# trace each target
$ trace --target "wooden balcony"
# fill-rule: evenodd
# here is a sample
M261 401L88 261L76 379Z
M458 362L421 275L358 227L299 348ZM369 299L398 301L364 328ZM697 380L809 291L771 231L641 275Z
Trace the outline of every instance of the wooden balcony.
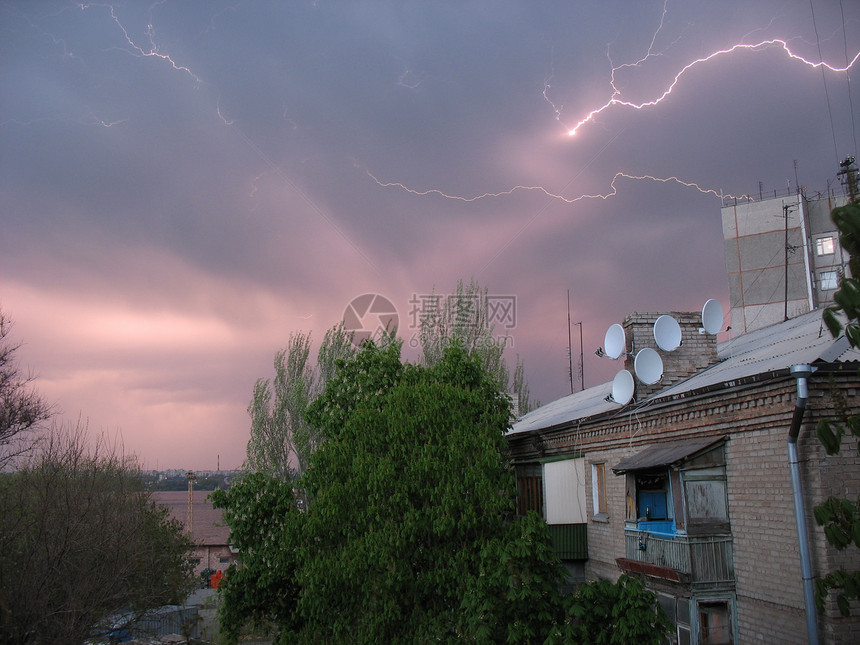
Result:
M734 583L732 535L698 536L678 535L671 537L633 529L625 529L626 559L631 565L638 563L653 565L649 573L660 576L660 569L666 570L670 575L661 576L696 585L703 583L710 585L729 584ZM626 568L620 561L619 566ZM635 566L631 566L631 570L635 570Z

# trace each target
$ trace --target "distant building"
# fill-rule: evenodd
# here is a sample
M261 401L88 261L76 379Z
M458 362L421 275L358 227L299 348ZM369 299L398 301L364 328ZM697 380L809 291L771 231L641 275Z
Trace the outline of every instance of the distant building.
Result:
M238 552L229 543L229 529L223 521L222 510L214 508L208 498L210 492L195 490L193 494L193 505L192 540L196 546L191 556L194 566L194 574L200 576L205 570L224 573L231 563L236 561ZM153 500L168 507L173 518L188 526L188 492L184 491L156 491L152 493Z
M725 206L721 209L731 306L730 325L737 335L785 320L832 303L840 274L848 274L848 256L840 245L837 231L830 217L833 208L848 203L847 196L809 196L805 194L790 195Z

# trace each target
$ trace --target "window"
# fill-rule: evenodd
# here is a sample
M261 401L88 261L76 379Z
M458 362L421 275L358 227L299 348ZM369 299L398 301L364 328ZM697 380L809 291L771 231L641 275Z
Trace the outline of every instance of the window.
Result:
M219 563L223 564L231 562L229 557L220 556L222 557L219 557Z
M699 630L699 645L733 645L733 632L728 600L698 602Z
M685 488L688 519L692 522L706 521L727 522L728 518L726 483L726 476L723 468L718 467L708 469L692 470L684 473Z
M834 237L832 236L827 236L823 237L816 238L816 256L826 255L833 254L835 250Z
M606 479L605 464L592 464L593 509L594 515L608 515L608 510L606 496Z
M837 289L837 271L822 271L819 275L819 288L825 291Z
M543 487L542 468L541 464L522 464L516 466L518 499L517 500L517 511L519 515L526 515L528 511L532 510L538 513L542 518L544 517L543 502Z
M660 606L671 624L674 628L677 638L676 645L691 645L690 609L690 599L686 597L676 597L665 593L657 592L657 599ZM670 638L667 642L673 642Z

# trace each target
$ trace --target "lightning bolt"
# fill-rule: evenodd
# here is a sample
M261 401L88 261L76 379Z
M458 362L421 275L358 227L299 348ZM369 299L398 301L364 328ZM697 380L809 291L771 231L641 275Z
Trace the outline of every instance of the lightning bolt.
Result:
M660 183L674 183L696 190L701 193L721 198L754 201L750 195L737 195L725 194L714 189L705 188L694 182L686 181L674 176L668 177L657 177L649 175L635 175L617 171L610 183L610 190L604 193L586 194L571 198L551 191L542 186L532 186L520 185L498 192L486 192L478 195L468 196L450 194L438 189L430 189L420 190L411 188L399 182L384 182L371 173L368 169L364 168L366 174L379 186L383 188L397 188L417 196L437 195L445 199L470 203L484 199L505 197L520 191L528 192L533 191L541 193L550 199L557 200L570 204L574 204L580 201L593 199L608 200L618 194L617 181L622 178L637 181L650 181Z
M150 21L147 25L145 31L150 45L147 51L133 40L128 31L116 14L113 5L106 5L113 21L122 32L125 40L131 49L116 48L140 58L157 58L170 64L174 70L184 72L194 80L198 86L204 82L186 66L180 65L169 55L161 52L156 42L155 30L151 19L152 9L167 0L158 1L150 7ZM96 6L106 6L86 3L77 5L80 10L84 11Z
M234 124L234 120L226 118L221 111L221 99L220 94L216 102L216 111L217 115L224 125L230 126Z
M601 113L613 106L620 106L640 110L658 105L670 95L686 73L694 67L707 63L717 58L727 56L739 51L759 51L774 47L781 48L789 58L815 69L823 68L830 71L839 73L846 72L860 59L860 51L853 58L845 67L838 67L823 61L816 62L808 60L791 50L787 42L781 39L771 39L752 44L739 43L725 49L715 51L708 55L697 59L684 66L674 77L671 83L655 98L639 103L623 99L621 92L615 84L615 73L624 67L637 67L649 58L657 55L650 52L654 43L653 39L648 53L641 59L635 63L629 63L612 67L610 82L613 92L609 100L602 105L590 111L573 126L568 132L569 137L576 135L580 128L590 122Z
M0 127L11 126L9 125L32 126L41 123L49 122L68 123L79 125L97 125L106 128L112 127L128 121L129 119L125 118L114 121L106 121L91 115L91 120L87 121L83 120L77 120L64 117L43 117L24 121L17 119L10 119L0 122Z

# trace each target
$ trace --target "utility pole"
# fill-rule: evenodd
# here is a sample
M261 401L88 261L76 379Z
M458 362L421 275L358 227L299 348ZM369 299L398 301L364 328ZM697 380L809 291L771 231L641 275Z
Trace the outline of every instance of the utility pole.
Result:
M193 536L193 488L196 477L195 473L192 471L187 471L186 476L188 487L187 518L186 526L189 536Z

